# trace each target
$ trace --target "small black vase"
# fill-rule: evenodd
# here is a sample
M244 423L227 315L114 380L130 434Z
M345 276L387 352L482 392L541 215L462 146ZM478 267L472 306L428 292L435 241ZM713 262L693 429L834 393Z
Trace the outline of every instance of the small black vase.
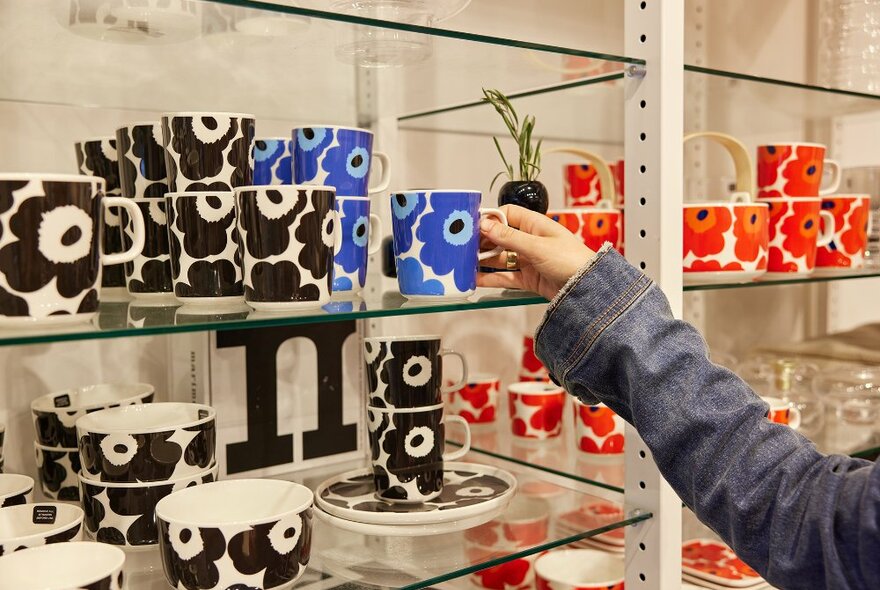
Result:
M509 204L521 206L544 215L547 211L549 206L549 199L546 187L540 181L534 180L532 181L511 181L507 182L499 189L498 200L499 205L505 205Z

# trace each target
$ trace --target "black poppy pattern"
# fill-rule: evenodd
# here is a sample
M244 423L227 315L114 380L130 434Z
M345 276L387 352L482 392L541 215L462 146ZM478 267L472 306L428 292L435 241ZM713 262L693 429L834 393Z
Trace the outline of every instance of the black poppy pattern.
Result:
M107 196L121 196L120 175L118 161L117 140L111 137L82 141L75 144L77 163L80 174L102 178L105 182L105 192ZM121 252L123 239L120 214L114 207L105 211L102 230L104 247L107 252ZM121 264L105 266L102 276L102 287L125 287L125 281L124 270Z
M162 128L160 122L136 124L118 129L116 133L119 161L120 188L122 196L132 198L162 198L168 190L165 151L162 145Z
M514 481L508 481L491 473L483 472L473 465L467 467L457 466L453 469L446 469L443 475L443 489L439 496L421 503L402 503L383 500L376 497L371 475L364 473L354 474L334 481L328 485L320 487L317 492L317 498L320 505L328 506L328 512L335 513L333 506L349 511L377 513L418 513L453 510L457 508L477 505L512 495Z
M33 491L33 487L20 493L12 494L5 497L0 497L0 508L26 504L32 501Z
M136 201L144 220L145 230L145 240L142 252L132 261L124 264L128 290L132 295L171 293L173 289L171 263L169 251L168 226L165 210L167 202L163 199L145 199ZM129 214L124 214L125 221L124 230L127 242L131 243L134 237L134 224Z
M364 354L369 395L368 404L375 407L413 407L432 406L442 403L441 391L442 375L442 359L439 339L384 341L364 340Z
M173 114L162 118L163 140L170 190L174 192L183 191L231 191L234 187L252 184L253 175L252 150L254 139L254 118L250 115L241 116L215 113Z
M443 447L445 439L445 426L443 422L443 407L415 412L388 412L368 408L368 428L373 460L374 483L379 497L390 500L417 502L429 499L440 493L443 485ZM375 414L385 414L387 419L375 419Z
M54 500L75 502L79 500L79 493L78 476L81 470L80 454L75 450L66 450L62 449L52 450L35 446L36 461L42 492L48 498Z
M155 506L161 499L174 492L192 486L215 481L217 472L216 466L209 472L168 483L126 487L108 487L114 484L105 484L80 479L85 527L94 540L110 544L134 547L152 545L158 543L158 532L155 515Z
M101 219L101 201L98 190L98 183L33 180L24 185L14 181L0 181L4 201L12 200L15 213L0 220L4 244L0 251L0 272L6 287L0 295L0 316L43 318L52 315L97 312L97 297L88 297L97 287L100 265L99 237L95 220ZM44 289L52 290L52 295L47 294Z
M75 423L78 418L90 413L110 407L116 407L122 405L149 403L153 401L154 394L150 393L140 398L123 400L124 401L93 408L88 410L76 409L67 410L58 405L55 411L43 411L32 408L32 416L38 444L49 447L58 447L72 449L78 448L78 438ZM56 401L70 395L68 390L53 395ZM62 402L55 401L56 405Z
M328 302L331 290L333 257L336 232L335 196L333 191L292 186L266 186L237 192L238 229L242 251L245 298L252 306L262 309L283 308L287 305L304 303L320 305Z
M236 258L239 253L238 234L236 227L234 194L227 192L180 195L166 198L170 240L172 271L175 294L178 298L239 297L243 295L243 288L241 270Z
M90 479L111 482L150 482L174 480L201 473L213 464L215 456L216 433L214 419L198 425L180 429L144 434L113 434L81 433L79 447L83 470Z
M238 589L269 589L288 584L298 579L305 570L310 558L313 516L310 508L298 514L290 515L274 522L249 526L245 525L214 527L189 527L159 520L159 535L160 551L167 580L173 587L194 590L209 588Z

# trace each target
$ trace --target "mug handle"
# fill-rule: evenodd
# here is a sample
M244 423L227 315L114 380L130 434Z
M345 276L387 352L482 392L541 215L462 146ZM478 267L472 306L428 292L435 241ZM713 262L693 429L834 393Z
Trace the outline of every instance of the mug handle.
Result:
M449 349L444 349L439 352L440 357L451 355L458 357L461 363L462 371L460 380L454 384L446 386L441 386L440 391L442 393L449 393L460 389L467 384L468 376L468 367L466 359L462 353Z
M683 144L695 139L702 138L710 139L724 147L734 162L736 173L736 191L748 193L750 201L755 193L754 167L748 151L742 142L730 135L717 132L696 132L684 136Z
M573 155L580 157L592 164L596 169L599 180L601 186L602 196L600 203L607 200L610 208L616 207L617 203L616 186L609 167L606 161L598 155L592 152L576 147L568 146L554 148L543 150L543 156L555 153L561 153Z
M103 265L112 265L130 262L140 255L144 246L145 240L145 226L142 213L137 205L133 200L123 197L110 197L104 196L102 200L102 204L105 208L118 207L125 209L131 218L133 226L133 245L127 250L122 252L109 254L104 252L101 253L101 260Z
M453 461L461 458L470 451L471 443L471 433L470 428L466 420L460 416L445 416L443 422L447 424L454 422L459 424L464 427L465 439L460 449L451 452L443 453L443 461Z
M381 162L382 175L377 186L368 189L368 193L380 193L386 191L390 184L390 160L387 154L379 151L374 151L372 156L374 161L377 160Z
M823 228L821 233L817 239L817 247L823 247L828 245L833 239L836 231L835 220L833 214L825 210L820 210L820 216L824 219Z
M502 224L507 226L509 223L505 214L502 210L495 208L480 208L479 213L480 217L485 216L496 216ZM500 254L504 251L504 248L499 246L491 250L478 253L478 260L481 261Z
M838 189L840 184L842 175L840 165L836 160L828 159L824 159L823 167L831 170L832 178L830 186L824 189L820 189L819 195L823 196L835 193Z
M375 255L382 247L382 239L383 228L381 220L378 215L371 213L369 216L370 221L368 251L368 255Z
M801 423L801 414L800 409L796 407L790 406L789 409L789 421L788 426L794 430L796 430L800 427Z

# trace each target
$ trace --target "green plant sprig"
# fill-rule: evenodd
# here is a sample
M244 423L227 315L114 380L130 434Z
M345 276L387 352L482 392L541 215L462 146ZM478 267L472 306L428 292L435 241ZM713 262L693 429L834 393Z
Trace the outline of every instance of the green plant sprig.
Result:
M494 177L490 186L491 190L498 178L506 174L510 181L516 180L529 181L537 179L541 169L541 150L542 140L538 140L533 147L532 136L535 125L535 116L525 116L521 123L513 106L507 96L499 90L484 88L482 101L491 104L504 122L511 136L518 145L518 175L515 175L515 169L508 161L504 154L497 137L492 137L505 168Z

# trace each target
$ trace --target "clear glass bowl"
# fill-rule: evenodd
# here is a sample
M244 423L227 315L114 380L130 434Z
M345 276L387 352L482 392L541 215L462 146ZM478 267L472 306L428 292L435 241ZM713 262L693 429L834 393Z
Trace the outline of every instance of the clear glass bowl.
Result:
M859 367L838 369L822 373L814 379L814 392L834 411L837 418L846 422L859 425L878 425L880 421L880 366L865 366Z

